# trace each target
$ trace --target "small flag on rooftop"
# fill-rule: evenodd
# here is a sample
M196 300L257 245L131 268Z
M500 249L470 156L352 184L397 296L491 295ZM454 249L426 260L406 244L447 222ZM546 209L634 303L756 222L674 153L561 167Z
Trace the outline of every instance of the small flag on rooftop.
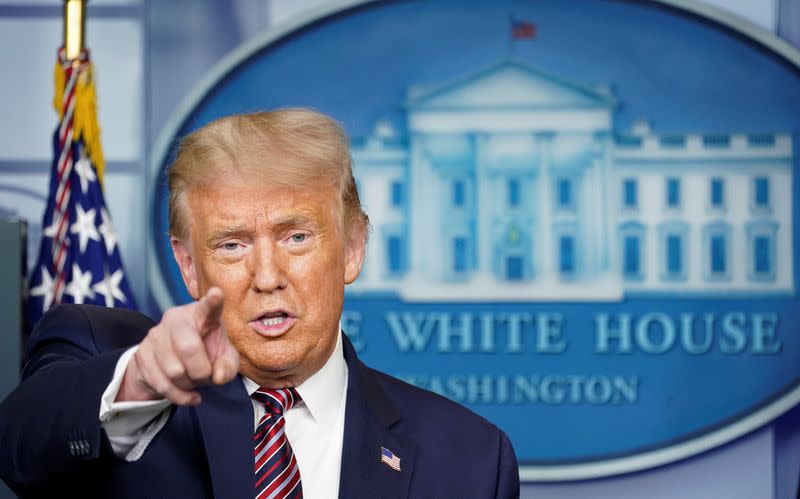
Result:
M536 25L528 21L518 20L512 16L510 17L511 27L511 36L512 40L528 39L532 39L536 37L537 31Z

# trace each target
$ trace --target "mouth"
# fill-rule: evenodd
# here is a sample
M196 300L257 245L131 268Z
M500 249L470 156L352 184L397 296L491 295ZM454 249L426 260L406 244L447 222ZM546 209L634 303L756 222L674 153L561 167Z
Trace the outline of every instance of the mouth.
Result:
M273 310L265 313L250 322L251 327L259 334L270 338L275 338L285 334L297 319L289 313L283 310Z

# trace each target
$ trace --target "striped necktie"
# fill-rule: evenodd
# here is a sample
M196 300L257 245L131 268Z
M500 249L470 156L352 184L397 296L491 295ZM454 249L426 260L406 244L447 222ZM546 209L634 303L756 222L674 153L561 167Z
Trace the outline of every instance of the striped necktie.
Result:
M255 499L271 499L302 498L302 486L300 482L300 474L296 459L285 433L284 412L302 399L294 388L285 388L276 390L260 388L250 396L265 407L266 413L260 420L254 436L255 478Z

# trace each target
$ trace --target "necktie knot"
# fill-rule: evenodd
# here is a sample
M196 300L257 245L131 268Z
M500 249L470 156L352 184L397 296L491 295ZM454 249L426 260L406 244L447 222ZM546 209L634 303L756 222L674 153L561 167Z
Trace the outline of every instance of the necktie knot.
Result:
M265 406L266 413L280 415L292 407L302 399L295 388L291 388L269 389L260 387L252 394L252 398Z

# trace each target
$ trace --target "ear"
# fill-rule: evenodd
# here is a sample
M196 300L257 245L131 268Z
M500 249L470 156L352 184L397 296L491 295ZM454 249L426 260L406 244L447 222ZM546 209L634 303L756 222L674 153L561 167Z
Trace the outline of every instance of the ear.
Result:
M198 300L200 296L196 270L193 259L190 252L185 243L174 237L171 237L170 240L173 253L175 260L179 267L187 290L194 300Z
M360 273L362 267L365 251L367 224L353 224L345 238L345 284L350 284L356 280Z

